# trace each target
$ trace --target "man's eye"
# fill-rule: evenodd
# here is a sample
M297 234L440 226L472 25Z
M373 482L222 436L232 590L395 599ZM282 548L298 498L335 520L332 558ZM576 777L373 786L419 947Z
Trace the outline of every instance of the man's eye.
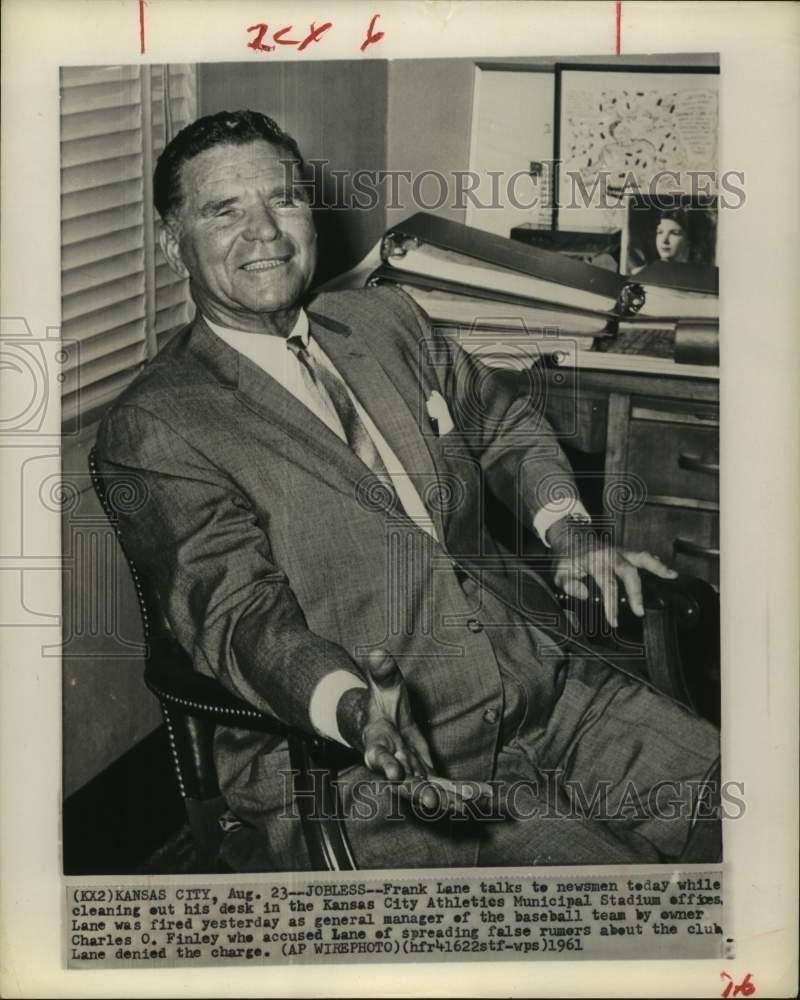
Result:
M302 191L286 192L278 197L274 200L275 207L298 207L307 203Z

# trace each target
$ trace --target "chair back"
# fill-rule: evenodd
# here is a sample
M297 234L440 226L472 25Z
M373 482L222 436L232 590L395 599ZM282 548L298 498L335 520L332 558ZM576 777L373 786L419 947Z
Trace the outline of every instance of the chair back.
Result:
M166 715L168 708L190 710L192 715L208 718L229 725L283 734L286 727L275 719L259 711L229 692L217 681L194 670L191 658L175 637L163 612L157 589L147 575L140 572L126 548L119 523L119 514L129 502L134 485L130 476L103 473L99 470L95 452L92 448L88 461L91 480L102 507L115 531L116 537L129 569L138 599L147 649L145 680L147 686L159 699ZM120 512L114 506L117 493L120 500Z
M154 635L170 635L171 630L160 606L155 590L146 578L141 576L125 548L119 524L119 513L114 505L115 496L119 495L122 509L129 504L131 496L136 488L131 477L122 474L109 476L101 473L98 466L94 447L89 453L88 462L89 472L94 490L109 521L113 528L133 581L140 609L145 640L149 641Z

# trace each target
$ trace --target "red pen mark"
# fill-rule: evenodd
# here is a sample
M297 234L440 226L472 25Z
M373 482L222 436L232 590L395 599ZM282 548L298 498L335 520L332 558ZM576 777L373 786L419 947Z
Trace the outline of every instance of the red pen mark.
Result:
M277 45L293 45L298 47L298 51L302 51L313 42L319 42L323 33L332 28L332 22L327 22L317 27L312 21L307 36L302 40L283 37L289 32L293 30L293 25L282 27L273 32L272 41L276 44L265 44L264 39L269 30L269 26L263 23L255 24L247 28L246 32L257 32L256 36L247 45L256 51L270 52L275 50Z
M281 28L273 33L273 40L276 44L285 45L299 45L299 40L285 39L283 37L286 33L292 30L293 26L291 24L290 26Z
M245 30L248 32L257 31L256 37L249 42L247 46L257 51L274 51L276 45L266 45L261 43L268 30L268 25L263 23L252 25Z
M364 52L370 44L378 43L384 36L383 30L373 34L373 30L380 14L375 14L372 18L368 27L366 38L360 47L360 51Z
M139 17L140 39L140 54L145 54L145 19L144 14L145 0L139 0Z
M332 22L327 22L317 28L312 21L310 27L309 34L299 46L298 51L304 50L307 46L313 42L319 42L321 35L332 27Z
M743 996L748 997L752 995L756 992L756 987L751 981L751 973L747 973L742 982L735 985L733 979L727 972L723 971L720 974L720 978L729 980L721 996L723 998Z
M621 28L622 8L622 4L621 0L616 0L615 8L616 8L616 55L620 55L621 51Z

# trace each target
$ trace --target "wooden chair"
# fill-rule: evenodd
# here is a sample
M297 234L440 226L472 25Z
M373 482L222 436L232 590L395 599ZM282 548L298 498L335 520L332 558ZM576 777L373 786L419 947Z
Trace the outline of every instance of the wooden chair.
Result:
M129 558L107 495L114 479L100 474L93 451L88 460L93 485L126 557L138 597L148 651L144 682L159 700L169 738L178 785L196 849L199 872L216 871L220 836L219 819L226 808L219 789L212 751L215 726L220 724L280 734L287 739L292 769L298 773L295 782L296 804L313 870L343 871L357 868L337 803L334 762L341 752L341 747L287 726L229 693L221 684L194 671L190 658L174 637L159 606L154 589ZM643 587L646 611L644 626L622 605L618 635L623 642L643 640L646 656L637 660L647 664L644 676L650 683L712 719L718 718L718 685L714 681L714 663L718 664L718 597L710 586L689 576L668 582L646 574ZM577 619L577 631L613 662L621 647L603 646L599 595L593 592L585 603L558 594L563 606Z

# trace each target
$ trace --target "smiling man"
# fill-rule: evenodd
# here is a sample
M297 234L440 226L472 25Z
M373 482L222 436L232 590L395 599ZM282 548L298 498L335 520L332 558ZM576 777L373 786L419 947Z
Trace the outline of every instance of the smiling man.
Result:
M641 614L640 567L665 577L673 573L647 553L618 553L597 542L578 499L568 464L534 401L519 398L519 382L504 371L489 372L442 335L403 293L382 287L307 297L315 266L315 234L298 145L270 119L248 110L202 118L176 136L159 159L154 182L163 249L172 268L189 277L197 314L123 394L102 422L96 449L101 470L136 475L147 500L135 513L120 513L122 536L135 563L156 585L172 630L197 667L257 708L347 748L340 776L342 806L357 859L363 868L714 860L719 852L718 823L704 840L690 837L692 807L631 813L626 802L653 803L662 787L687 788L714 774L719 739L714 728L669 699L592 657L565 655L559 610L546 581L500 548L482 523L484 485L525 518L557 556L557 582L579 595L587 573L595 575L613 622L619 584ZM229 864L250 870L307 868L299 823L287 804L289 763L285 743L262 733L219 727L214 747L221 788L238 821L223 846ZM567 789L578 786L583 803L603 792L603 812L592 816L572 808ZM464 817L465 803L490 796L491 821ZM427 807L443 806L434 822L414 806L416 789ZM548 502L543 482L559 484L561 503ZM526 800L510 800L509 789L522 789Z
M204 319L237 330L287 337L300 312L300 301L310 284L316 265L316 236L307 199L296 169L301 165L297 151L262 141L239 145L213 145L187 160L181 169L173 159L163 159L155 183L163 182L165 200L157 206L168 224L161 229L161 246L173 269L189 278L193 298ZM180 179L162 174L179 168Z

